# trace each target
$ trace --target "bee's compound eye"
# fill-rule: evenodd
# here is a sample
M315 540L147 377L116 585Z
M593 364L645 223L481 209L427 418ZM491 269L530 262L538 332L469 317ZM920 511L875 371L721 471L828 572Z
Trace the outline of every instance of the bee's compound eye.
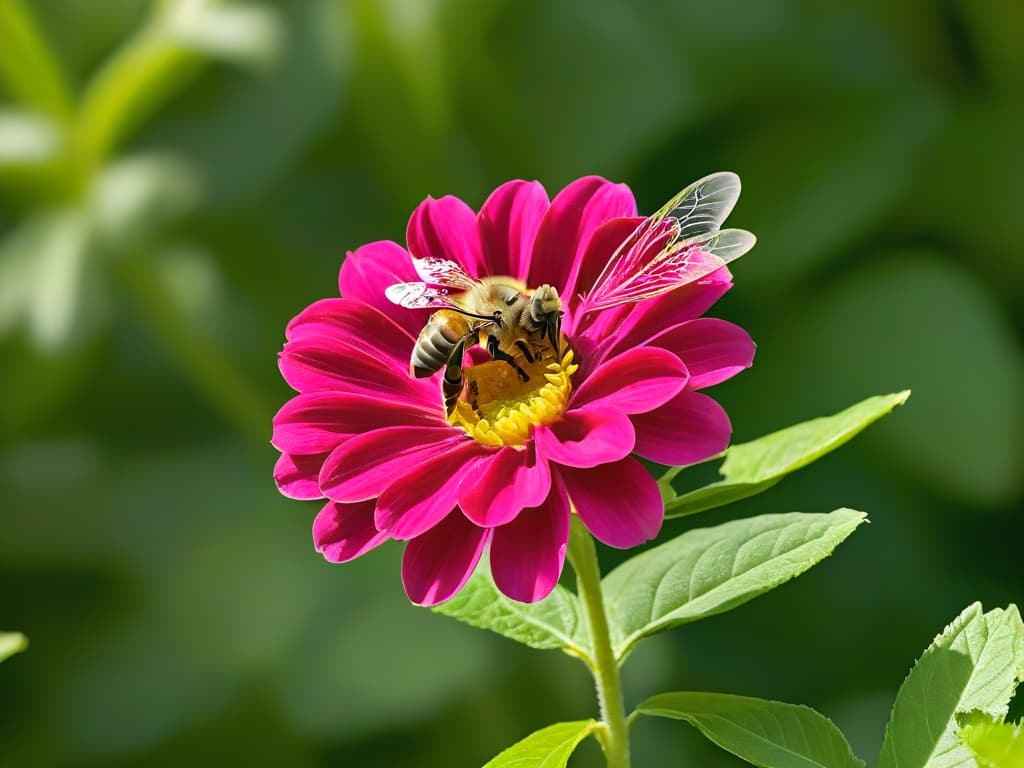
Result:
M510 294L505 298L505 302L507 306L511 306L515 304L518 298L516 294Z

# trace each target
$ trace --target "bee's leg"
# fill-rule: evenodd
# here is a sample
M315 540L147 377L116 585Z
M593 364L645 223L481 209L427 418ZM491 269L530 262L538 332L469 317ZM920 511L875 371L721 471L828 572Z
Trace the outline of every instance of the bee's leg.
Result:
M559 313L554 321L546 324L547 337L555 353L557 358L561 359L560 342L561 313Z
M500 349L497 337L489 334L487 342L487 349L492 359L506 362L513 367L524 382L529 381L529 375L517 364L512 356Z
M463 386L463 371L462 366L467 340L471 334L466 334L454 346L445 366L442 382L442 390L447 414L451 415Z
M522 353L528 363L534 364L535 360L528 343L522 339L517 339L515 343Z

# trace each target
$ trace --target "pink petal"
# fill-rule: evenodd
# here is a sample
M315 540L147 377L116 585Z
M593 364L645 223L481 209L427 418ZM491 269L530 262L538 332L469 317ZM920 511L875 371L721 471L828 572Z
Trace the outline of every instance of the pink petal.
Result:
M660 530L664 515L663 501L657 483L647 470L636 459L626 458L614 464L605 465L595 470L560 468L559 472L578 515L591 533L607 545L619 548L630 548L654 538Z
M623 413L609 408L588 408L577 411L568 411L559 422L536 429L535 440L538 453L542 458L568 466L581 467L591 467L624 458L633 450L635 435L629 417Z
M650 411L666 402L684 388L688 379L687 370L678 357L668 350L652 347L629 349L599 366L571 396L570 409L597 406L616 409L629 414Z
M299 454L325 453L333 450L346 438L381 428L401 425L446 426L440 410L412 407L405 403L367 395L338 392L312 392L294 397L281 408L273 419L273 436L271 442L275 447L284 452Z
M504 525L510 521L525 507L538 506L548 495L551 479L547 461L537 455L536 446L530 445L525 451L512 447L505 447L489 458L475 483L466 483L460 493L459 504L466 516L476 524L485 527Z
M396 321L400 326L415 337L429 318L430 311L405 309L392 304L385 296L386 287L398 283L418 280L409 255L400 245L391 241L377 241L363 246L348 254L339 271L339 287L341 296L359 300L374 307Z
M486 449L474 441L466 440L434 456L422 460L406 471L383 491L377 503L375 522L378 529L387 531L394 539L405 540L421 535L438 523L456 507L460 490L466 478L478 470Z
M408 365L415 339L412 335L380 311L360 301L352 299L324 299L314 303L306 308L287 325L286 334L287 340L298 340L313 337L325 337L339 340L351 346L361 347L374 356L380 355L405 369Z
M701 389L722 382L752 365L756 346L746 331L734 324L714 318L699 318L675 326L652 338L649 343L671 351L682 359L690 373L689 389Z
M273 474L278 488L281 494L289 498L300 500L312 500L325 498L320 490L318 482L319 474L328 454L324 453L315 455L296 455L282 454L276 462Z
M457 510L426 533L410 541L405 550L402 567L402 577L406 592L410 600L416 605L431 606L443 602L457 593L471 576L491 535L491 530L475 526Z
M485 265L482 274L497 276L510 276L521 280L526 278L535 239L542 219L549 206L547 195L541 183L516 180L505 183L492 193L482 207L477 218L477 222Z
M472 276L478 276L482 267L480 240L474 212L461 200L452 196L446 196L439 199L428 198L415 209L408 224L406 236L410 253L417 258L437 257L451 260L460 265Z
M563 300L570 309L576 302L576 283L585 250L592 236L602 224L611 218L636 215L636 206L632 193L625 184L613 184L600 177L589 176L571 183L554 198L540 225L530 263L527 284L534 287L547 283L558 289Z
M414 406L441 409L442 399L437 382L430 379L414 379L404 370L398 369L395 363L382 361L362 349L328 337L308 337L287 342L279 356L279 367L285 380L292 388L301 393L327 390L380 397L383 392L390 398L400 400Z
M715 400L703 394L686 390L661 407L648 413L632 416L637 438L635 452L645 459L669 466L682 466L700 462L725 450L728 445L731 434L731 424L725 411Z
M313 537L316 550L330 562L346 562L358 557L387 540L389 535L378 531L374 525L374 505L372 501L365 501L351 504L340 504L330 500L318 513L313 525Z
M350 438L332 452L324 463L319 480L321 489L327 497L340 502L353 502L374 498L411 468L466 441L466 434L449 427L398 426L378 430Z
M560 484L555 482L548 497L541 505L522 510L514 520L495 529L491 545L490 560L492 575L499 590L512 599L528 603L536 602L546 597L557 584L564 564L569 533L570 509L566 495Z

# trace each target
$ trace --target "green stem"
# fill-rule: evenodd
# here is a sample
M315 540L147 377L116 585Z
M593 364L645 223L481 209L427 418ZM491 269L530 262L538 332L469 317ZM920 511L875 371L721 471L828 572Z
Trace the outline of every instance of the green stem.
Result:
M574 513L567 555L577 575L577 591L585 612L594 652L592 670L595 679L603 724L602 740L608 768L630 768L628 727L625 714L619 668L613 650L601 587L601 576L594 542L586 528Z

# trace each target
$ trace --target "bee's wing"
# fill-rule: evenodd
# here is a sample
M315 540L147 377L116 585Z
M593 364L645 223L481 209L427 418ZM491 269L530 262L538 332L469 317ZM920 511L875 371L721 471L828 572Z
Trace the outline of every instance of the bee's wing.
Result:
M678 222L680 239L689 239L717 231L733 209L739 197L741 189L740 178L733 172L718 172L705 177L691 184L670 200L649 219L656 224L667 219L673 219Z
M407 282L391 285L385 291L386 298L395 304L408 309L437 308L458 308L459 306L452 296L450 288L429 285L424 282Z
M652 298L702 278L741 256L753 247L756 238L750 233L739 229L719 230L721 224L734 207L740 191L739 177L732 173L724 172L710 175L690 185L643 222L618 248L595 282L592 290L583 300L584 312Z
M479 282L469 275L454 261L438 257L416 258L412 257L413 266L422 282L408 282L395 284L385 289L385 296L393 303L408 309L433 308L459 308L459 304L453 296L453 292L459 294L478 286Z
M428 285L439 286L461 290L469 290L480 283L464 271L462 267L452 260L433 256L422 258L411 258L414 268L421 280Z
M656 242L647 244L649 248L657 250L657 255L645 261L641 269L613 274L610 280L598 285L582 302L585 312L653 298L701 279L743 255L753 247L757 239L749 232L738 229L725 229L685 241L669 242L662 247Z

